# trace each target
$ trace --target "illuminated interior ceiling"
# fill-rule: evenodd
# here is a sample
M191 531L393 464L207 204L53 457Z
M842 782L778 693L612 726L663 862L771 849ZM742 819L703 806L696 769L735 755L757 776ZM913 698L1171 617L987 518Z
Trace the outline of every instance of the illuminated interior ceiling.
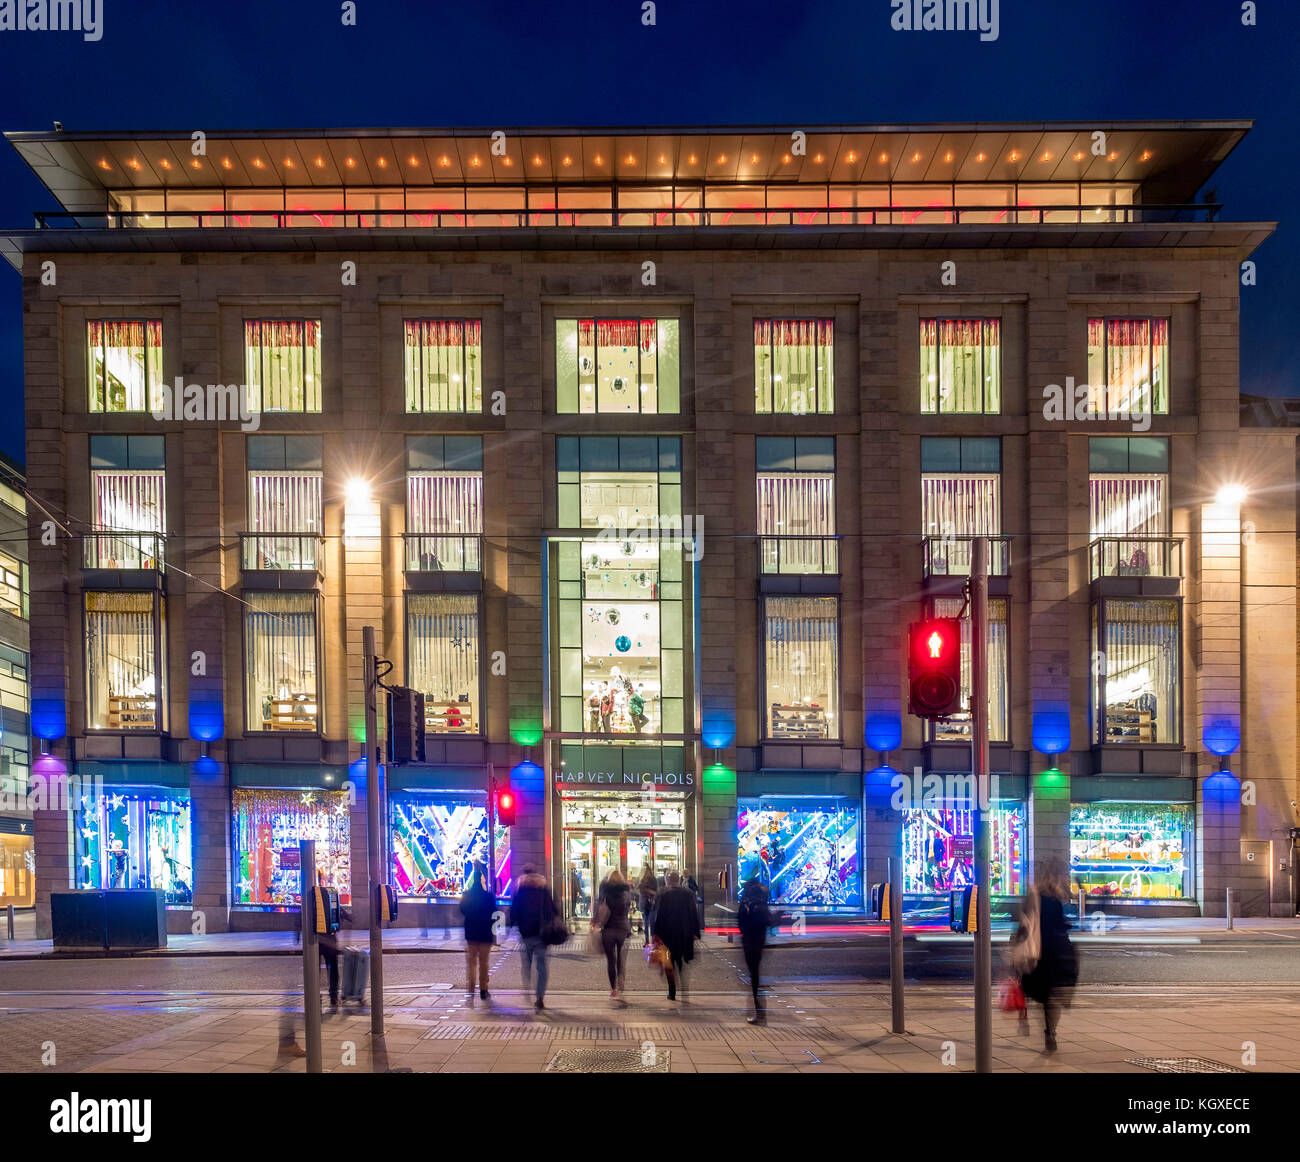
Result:
M455 185L727 183L1141 182L1146 203L1188 202L1252 125L1247 121L1086 124L995 123L872 126L633 129L507 129L494 151L491 129L386 129L208 133L203 156L194 156L190 135L161 132L127 134L16 132L5 136L67 211L102 211L107 190L385 187ZM1105 135L1105 152L1093 149L1097 132Z

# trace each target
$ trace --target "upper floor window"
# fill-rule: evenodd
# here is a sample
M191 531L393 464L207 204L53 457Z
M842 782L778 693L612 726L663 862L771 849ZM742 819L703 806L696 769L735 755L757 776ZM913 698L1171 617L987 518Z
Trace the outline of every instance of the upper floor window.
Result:
M165 453L163 436L133 436L97 435L90 438L92 509L92 528L96 535L86 538L85 567L101 569L156 569L161 562L165 524Z
M166 668L164 654L165 636L162 599L159 593L144 591L86 592L85 597L85 667L87 686L87 728L149 732L164 728Z
M407 445L406 569L416 571L479 572L482 568L481 549L483 525L483 485L481 437L408 436Z
M411 413L461 413L482 411L482 323L478 320L407 319L405 323L405 384L406 412Z
M314 436L258 436L248 436L247 450L248 482L248 533L245 538L244 569L315 570L318 566L323 525L322 504L321 438Z
M1090 406L1094 412L1123 415L1167 414L1169 410L1169 357L1168 342L1169 320L1165 318L1089 318L1088 323L1088 382L1091 391Z
M813 741L839 738L838 705L838 597L770 596L764 600L764 652L766 737L786 741Z
M760 540L761 569L765 573L835 573L839 571L835 510L835 454L833 437L761 437L756 440L757 530Z
M29 599L27 563L5 552L0 552L0 612L6 612L18 617L26 619L29 615Z
M475 594L410 593L407 598L407 678L412 688L425 694L426 729L433 733L482 734L479 658L479 596Z
M277 412L321 412L321 325L319 320L288 320L246 319L245 324L246 370L249 410L254 413Z
M557 412L564 413L638 414L675 413L680 412L680 322L676 319L606 319L584 318L556 320L556 364Z
M927 318L920 321L920 374L921 412L927 414L996 414L1000 412L1001 388L1000 320L995 318Z
M681 526L681 440L675 437L560 437L556 440L558 479L558 527L563 528L656 528L673 521Z
M1093 721L1097 743L1176 744L1181 741L1180 656L1180 603L1173 599L1106 599L1093 605L1092 613L1092 655L1103 663L1093 666Z
M1151 437L1097 437L1090 439L1090 536L1094 544L1093 570L1096 576L1166 574L1170 524L1168 440Z
M308 592L246 593L245 600L246 729L250 731L283 731L314 732L320 728L316 594Z
M1000 533L1000 441L996 438L924 438L921 443L923 533L927 540L928 572L933 575L969 574L972 537L997 537ZM989 570L994 575L1005 573L1004 542L995 540L990 547Z
M92 320L87 323L89 411L116 413L161 411L163 406L162 324L160 320Z
M831 319L775 319L754 321L755 408L758 414L831 414L834 410L834 325Z

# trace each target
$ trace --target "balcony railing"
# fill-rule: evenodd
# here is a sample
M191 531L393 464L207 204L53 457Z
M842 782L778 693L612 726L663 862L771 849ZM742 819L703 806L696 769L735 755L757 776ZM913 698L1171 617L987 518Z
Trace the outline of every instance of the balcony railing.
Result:
M324 538L317 533L268 533L258 534L246 533L241 535L242 568L246 571L256 570L313 572L324 574Z
M614 227L641 229L756 226L761 227L833 227L1130 224L1217 221L1221 203L1167 205L966 206L786 207L667 208L618 210L609 207L581 210L556 209L387 211L254 209L241 212L222 211L80 212L41 212L34 215L37 229L378 229L500 229Z
M1090 545L1091 580L1106 577L1148 577L1179 578L1183 576L1182 548L1183 540L1178 537L1135 536L1115 538L1106 537L1093 540Z
M83 568L88 569L113 570L162 570L165 534L154 532L113 532L88 534L83 537Z
M793 536L763 537L759 539L760 569L763 574L835 575L840 572L838 538L831 536Z
M925 577L970 576L972 543L977 538L973 535L948 535L944 536L928 537L923 539ZM988 576L993 577L1004 577L1009 575L1010 537L988 536Z
M463 572L474 573L482 571L482 537L478 535L408 534L404 534L406 562L406 570L414 572Z

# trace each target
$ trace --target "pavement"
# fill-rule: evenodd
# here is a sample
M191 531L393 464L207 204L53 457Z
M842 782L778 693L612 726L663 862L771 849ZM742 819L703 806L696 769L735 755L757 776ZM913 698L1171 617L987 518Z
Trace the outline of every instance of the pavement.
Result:
M845 1072L942 1073L973 1071L973 1003L969 984L907 984L905 1034L891 1033L888 983L861 981L782 981L769 991L767 1025L747 1025L749 991L739 947L708 942L688 975L684 999L671 1003L633 940L624 1001L610 1000L602 962L568 946L552 958L552 984L542 1013L521 988L519 951L509 939L493 953L489 1001L465 994L460 956L428 957L434 978L387 988L384 1037L371 1038L369 1010L353 1004L324 1012L322 1057L325 1072L670 1072L674 1073ZM218 1073L305 1072L305 1060L285 1047L303 1042L302 995L284 991L89 989L0 992L0 1072ZM1042 1052L1041 1013L1034 1011L1031 1035L1021 1037L1014 1017L994 1012L994 1070L1017 1073L1155 1072L1188 1066L1199 1072L1300 1073L1300 996L1294 983L1080 986L1063 1018L1057 1054Z

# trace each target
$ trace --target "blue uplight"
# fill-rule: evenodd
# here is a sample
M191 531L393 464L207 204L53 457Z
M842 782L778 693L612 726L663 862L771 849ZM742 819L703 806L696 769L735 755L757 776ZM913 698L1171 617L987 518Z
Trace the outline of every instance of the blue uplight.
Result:
M47 698L37 698L32 700L31 709L31 725L33 734L39 738L47 740L59 739L66 735L66 708L63 699Z
M216 778L222 774L222 764L216 760L209 757L200 757L191 764L193 774L202 778Z
M867 747L880 752L893 751L901 746L901 718L895 711L867 714L864 736Z
M1053 756L1069 750L1071 734L1070 725L1070 717L1068 709L1060 706L1047 706L1035 710L1033 717L1032 732L1033 747L1040 753Z
M528 785L539 786L544 782L544 771L540 766L528 760L524 760L511 769L510 776L510 785L518 789Z
M721 714L709 714L704 720L702 735L703 742L707 747L715 749L723 749L731 745L735 738L735 724L733 719Z
M1205 724L1203 731L1203 742L1206 750L1217 756L1222 757L1232 754L1240 744L1240 727L1230 719L1215 719Z
M224 704L219 697L213 699L196 695L191 698L189 706L189 733L191 738L201 741L213 741L222 738L224 727Z

